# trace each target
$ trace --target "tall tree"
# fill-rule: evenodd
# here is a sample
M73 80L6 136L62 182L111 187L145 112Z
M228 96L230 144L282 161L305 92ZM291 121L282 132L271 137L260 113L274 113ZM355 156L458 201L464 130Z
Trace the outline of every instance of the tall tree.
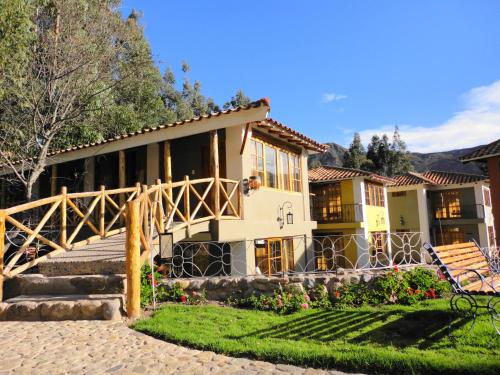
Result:
M367 159L365 149L362 143L360 135L358 132L354 133L352 144L351 142L349 149L345 152L344 157L344 161L343 165L348 168L361 169L366 163Z
M127 90L125 83L134 77L144 77L144 72L151 68L151 59L142 59L136 52L142 49L139 37L130 30L130 23L123 21L118 9L119 1L85 0L34 0L29 2L33 29L33 37L28 49L28 60L24 73L26 78L18 88L16 95L0 102L0 163L11 172L24 187L26 198L31 199L33 186L46 166L48 153L54 145L60 146L73 143L77 131L86 139L98 138L109 132L101 127L106 123L91 123L109 106L109 102L134 106L134 99L125 97L133 91L120 95L119 90ZM140 127L144 120L138 120L132 125Z
M390 176L399 175L404 174L408 172L412 169L410 154L407 150L406 143L402 139L399 130L398 126L396 126L393 134L393 138L392 142L390 146L390 160L388 174Z
M251 103L251 98L245 95L243 91L244 90L239 89L236 93L229 101L224 104L223 108L226 110L231 108L235 108L241 106L245 106Z

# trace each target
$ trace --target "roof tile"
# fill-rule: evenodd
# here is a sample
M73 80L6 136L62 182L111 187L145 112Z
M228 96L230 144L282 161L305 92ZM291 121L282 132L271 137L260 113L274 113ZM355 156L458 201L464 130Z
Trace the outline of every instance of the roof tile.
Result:
M463 162L485 159L486 158L497 155L500 155L500 139L495 141L478 149L471 153L464 155L459 159Z

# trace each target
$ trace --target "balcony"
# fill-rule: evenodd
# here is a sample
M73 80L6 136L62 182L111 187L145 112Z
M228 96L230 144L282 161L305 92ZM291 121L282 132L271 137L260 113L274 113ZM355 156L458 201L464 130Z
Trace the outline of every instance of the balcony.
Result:
M312 207L312 219L318 222L318 224L337 223L346 223L363 222L362 204L343 204L338 206L326 207Z
M484 205L480 204L470 204L468 205L453 205L437 207L433 207L432 215L433 219L437 221L442 220L475 219L485 219L485 214Z

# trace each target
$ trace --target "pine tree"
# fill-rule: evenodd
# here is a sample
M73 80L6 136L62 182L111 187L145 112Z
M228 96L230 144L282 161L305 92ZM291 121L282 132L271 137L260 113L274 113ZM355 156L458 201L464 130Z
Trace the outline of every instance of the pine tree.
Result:
M361 141L360 133L354 133L352 144L351 142L349 149L345 152L344 157L344 164L343 162L344 167L348 168L361 169L366 161L366 154L365 149Z
M230 101L226 102L223 107L225 110L242 106L245 106L251 103L251 98L245 95L243 91L244 90L239 89L236 93L235 96L232 97Z
M404 174L408 172L412 169L410 154L407 150L406 144L402 139L399 130L398 126L396 126L393 135L393 140L390 147L390 167L388 173L389 176L392 176Z

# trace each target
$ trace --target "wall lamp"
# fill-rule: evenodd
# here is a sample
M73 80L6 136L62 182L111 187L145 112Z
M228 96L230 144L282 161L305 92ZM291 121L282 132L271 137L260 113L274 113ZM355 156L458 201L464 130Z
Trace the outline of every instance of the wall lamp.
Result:
M278 215L277 220L281 229L283 229L285 221L284 213L284 209L287 207L288 211L286 215L286 222L289 226L293 224L293 211L292 213L293 206L291 202L287 201L282 204L282 205L278 206Z

